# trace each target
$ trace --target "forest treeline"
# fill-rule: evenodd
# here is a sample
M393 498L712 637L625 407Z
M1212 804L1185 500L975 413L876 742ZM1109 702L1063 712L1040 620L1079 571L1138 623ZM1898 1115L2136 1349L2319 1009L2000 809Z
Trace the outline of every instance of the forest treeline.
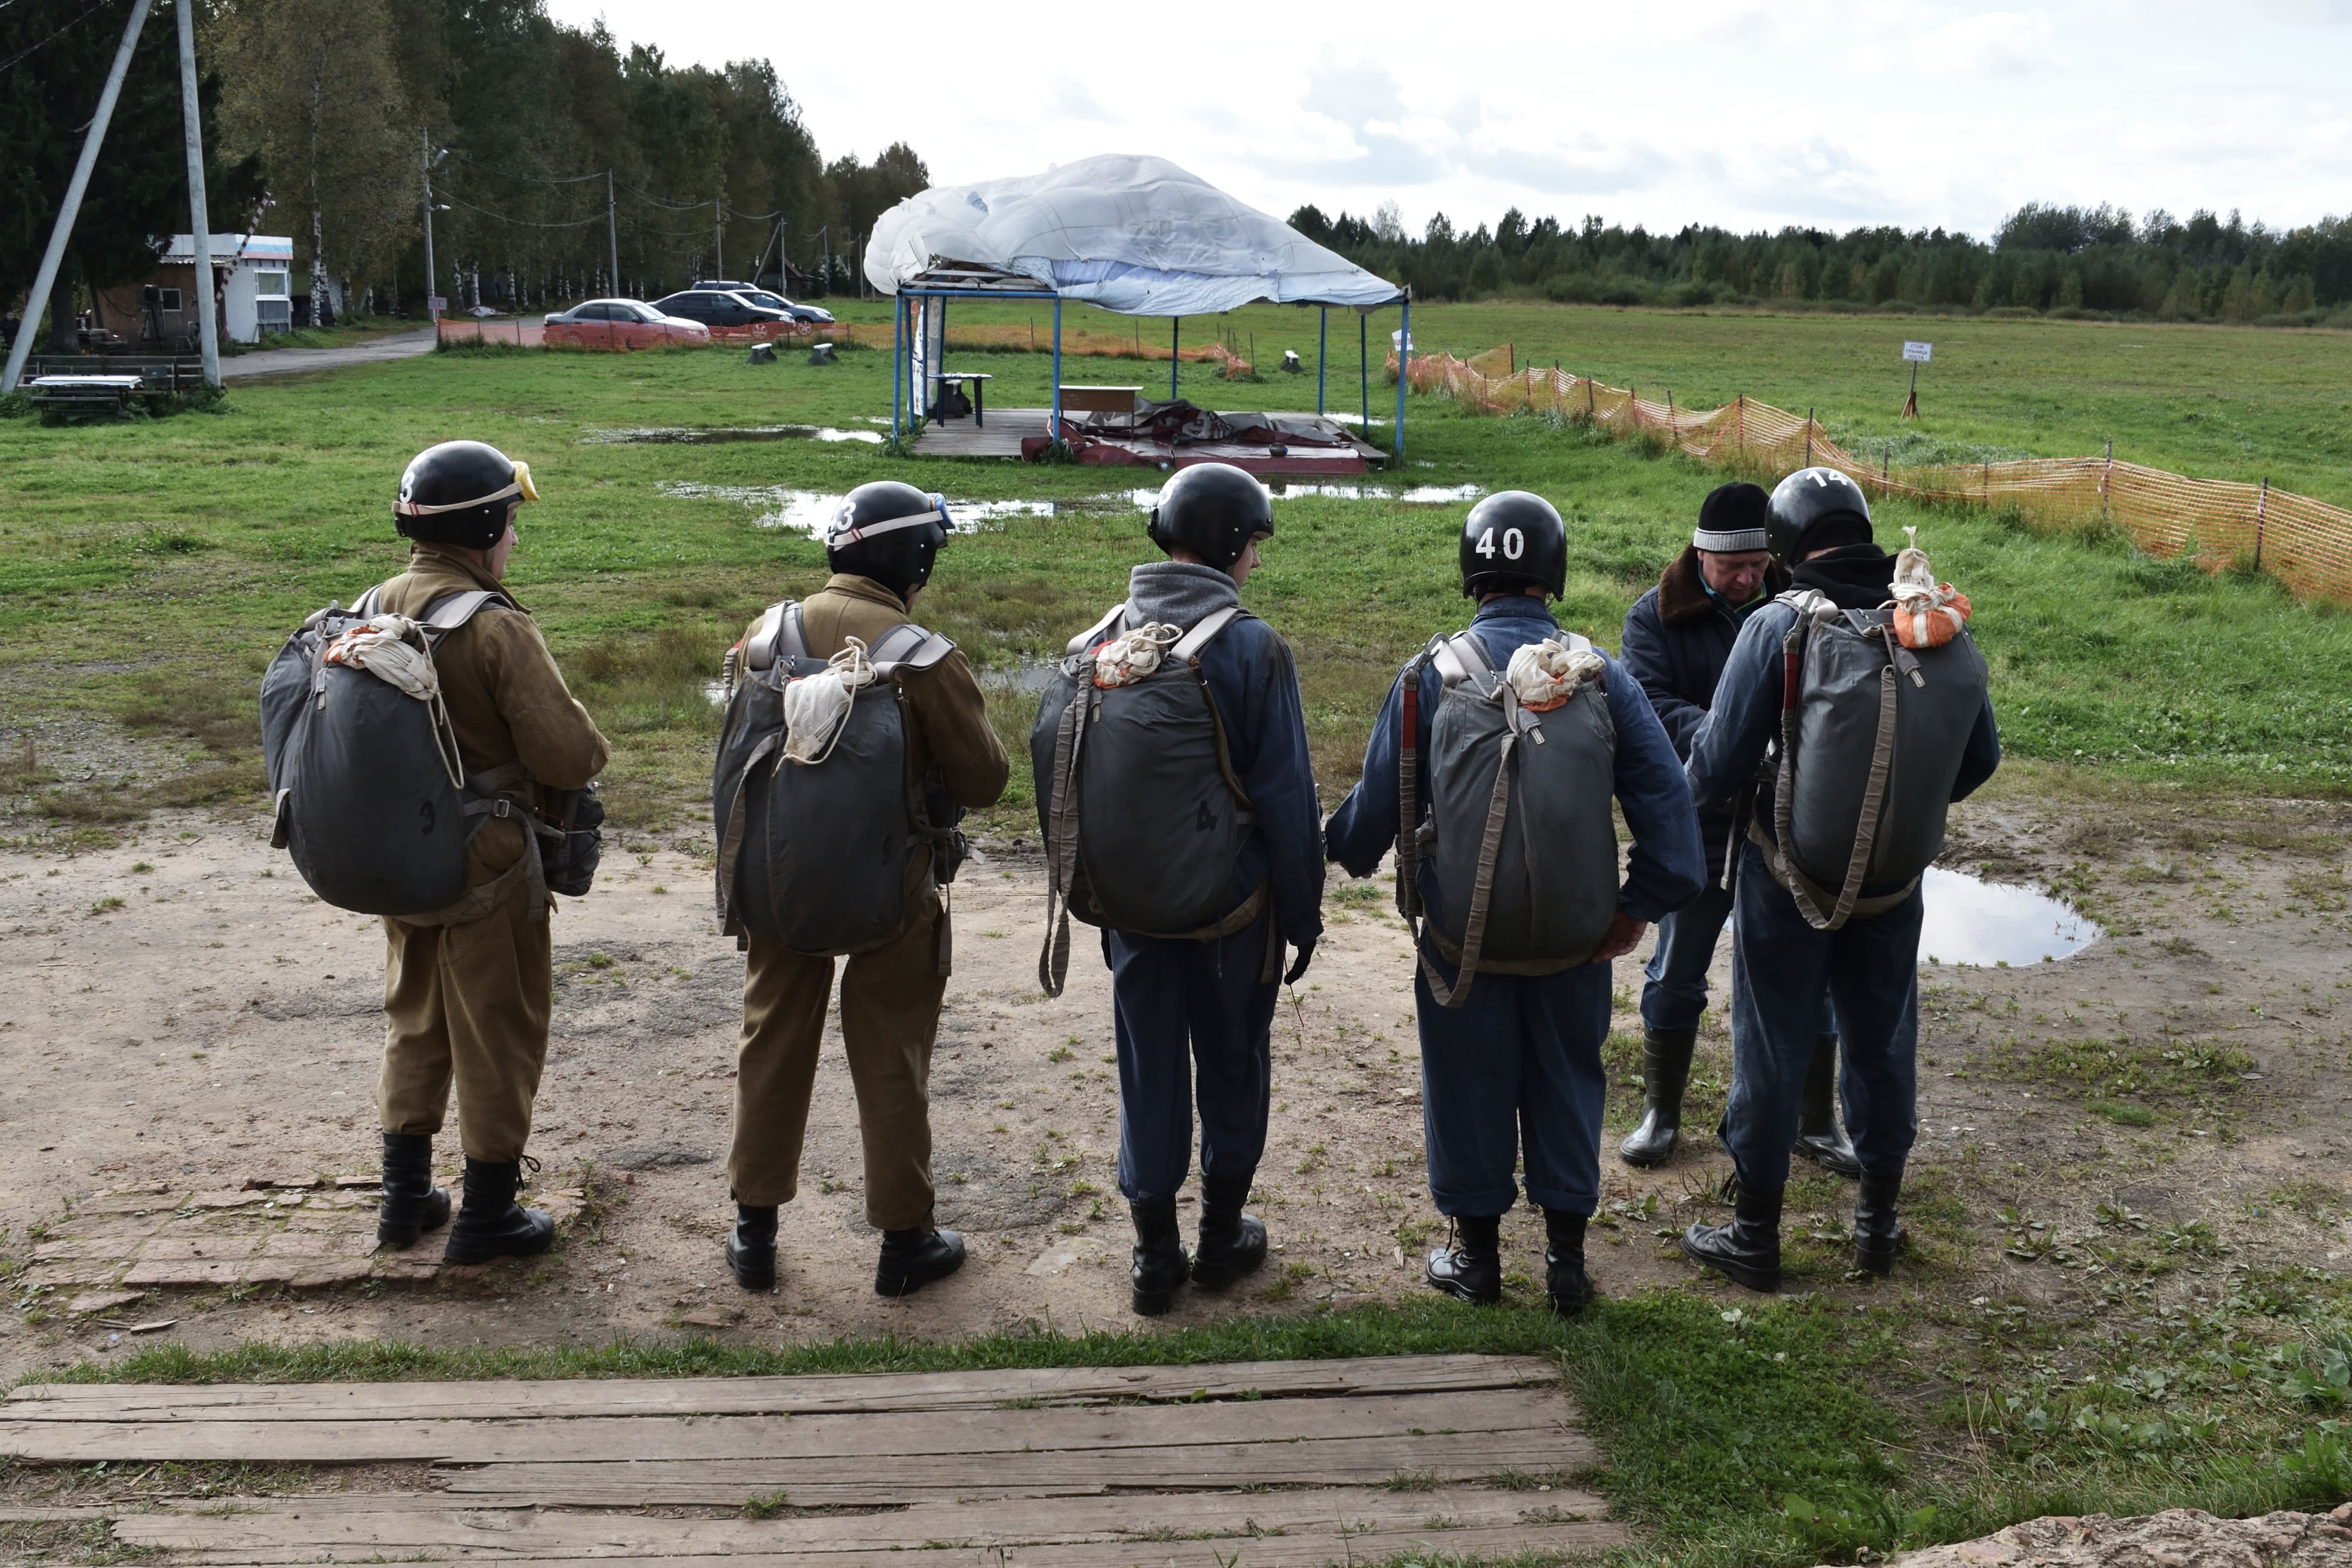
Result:
M1574 227L1510 210L1495 225L1460 232L1440 213L1416 239L1405 234L1391 204L1367 219L1302 206L1290 217L1294 227L1426 298L1457 299L1507 297L1627 305L1806 304L1820 308L2106 314L2185 320L2352 324L2352 215L2285 230L2200 210L2183 221L2160 209L2139 217L2117 209L2027 204L2003 221L1990 242L1958 232L1861 226L1842 235L1808 227L1745 234L1695 224L1670 235L1612 225L1589 215Z
M929 183L921 158L901 142L873 158L824 157L774 67L764 60L679 68L648 45L622 48L601 24L583 32L549 18L540 0L158 0L141 39L58 293L132 280L151 266L144 238L187 230L173 6L197 5L215 231L284 233L296 239L296 295L320 296L331 277L351 309L415 313L425 296L424 179L431 164L436 284L456 309L478 303L523 308L599 291L654 297L724 268L732 277L786 261L793 288L854 287L851 256L880 211ZM10 309L29 286L131 0L5 0L0 17L0 307Z

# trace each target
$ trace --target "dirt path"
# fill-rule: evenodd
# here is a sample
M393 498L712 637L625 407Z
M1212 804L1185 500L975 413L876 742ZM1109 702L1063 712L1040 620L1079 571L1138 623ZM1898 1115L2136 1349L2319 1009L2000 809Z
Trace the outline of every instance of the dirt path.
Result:
M800 1199L785 1211L781 1289L754 1298L734 1290L719 1259L740 959L713 930L705 865L691 841L611 849L595 893L557 913L555 1040L533 1141L545 1189L574 1189L585 1207L548 1260L410 1284L346 1275L341 1282L154 1287L111 1316L68 1312L72 1288L47 1289L31 1243L90 1216L247 1186L372 1174L382 939L376 925L320 905L249 815L164 811L81 853L0 849L0 1054L14 1082L0 1103L0 1209L19 1310L0 1316L0 1379L123 1346L130 1321L177 1320L163 1334L194 1344L393 1337L444 1344L582 1343L685 1329L763 1342L875 1333L954 1335L1026 1323L1125 1328L1125 1212L1115 1193L1116 1109L1106 975L1082 943L1065 998L1043 1001L1033 978L1043 899L1034 862L1011 845L985 846L956 890L957 960L933 1075L941 1219L968 1232L973 1261L960 1277L902 1302L875 1298L850 1089L837 1046L821 1068ZM2347 1041L2343 1021L2344 813L2273 805L2255 822L2022 803L1966 808L1956 824L1954 860L2067 886L2112 932L2069 961L2016 969L1930 968L1925 977L1915 1261L1888 1287L1846 1281L1838 1242L1852 1188L1814 1175L1791 1187L1793 1288L2087 1302L2189 1290L2223 1257L2342 1268ZM1404 938L1381 883L1332 884L1329 936L1277 1018L1274 1126L1257 1196L1279 1249L1266 1271L1226 1298L1185 1297L1171 1322L1271 1304L1349 1303L1418 1292L1418 1254L1440 1230L1423 1182L1418 1076ZM1643 1175L1608 1158L1593 1270L1605 1292L1692 1278L1666 1239L1707 1206L1726 1163L1704 1134L1720 1108L1728 1051L1711 1013L1688 1125L1701 1135L1666 1168ZM1638 1108L1637 966L1619 966L1612 1128ZM2099 1262L2096 1238L2137 1223L2132 1246L2183 1236L2166 1280ZM1506 1227L1519 1291L1539 1291L1539 1220L1523 1212ZM322 1186L306 1216L342 1201Z
M436 337L432 328L384 336L337 348L266 350L223 360L222 372L223 382L256 380L315 371L384 362L433 352Z

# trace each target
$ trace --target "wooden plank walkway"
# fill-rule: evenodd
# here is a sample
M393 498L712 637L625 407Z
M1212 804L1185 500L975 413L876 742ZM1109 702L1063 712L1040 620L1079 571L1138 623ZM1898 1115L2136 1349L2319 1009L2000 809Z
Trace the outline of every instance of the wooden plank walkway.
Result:
M1301 1568L1438 1552L1455 1558L1594 1554L1622 1540L1600 1500L1566 1479L1595 1459L1549 1362L1462 1355L1201 1365L772 1378L243 1385L26 1385L0 1403L0 1453L21 1465L281 1462L334 1465L429 1462L427 1491L326 1491L104 1511L118 1546L163 1562L220 1565L360 1561L593 1561L606 1565L704 1558L850 1568L1003 1568L1015 1554L1024 1568Z

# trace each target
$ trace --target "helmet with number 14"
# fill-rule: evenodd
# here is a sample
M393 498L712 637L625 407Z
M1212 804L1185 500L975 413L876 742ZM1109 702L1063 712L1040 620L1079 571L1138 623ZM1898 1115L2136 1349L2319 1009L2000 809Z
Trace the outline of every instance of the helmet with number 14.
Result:
M1542 497L1525 491L1505 491L1484 498L1467 513L1459 545L1459 562L1464 595L1475 599L1490 593L1519 591L1530 586L1540 587L1556 599L1565 591L1566 546L1564 523L1556 508Z

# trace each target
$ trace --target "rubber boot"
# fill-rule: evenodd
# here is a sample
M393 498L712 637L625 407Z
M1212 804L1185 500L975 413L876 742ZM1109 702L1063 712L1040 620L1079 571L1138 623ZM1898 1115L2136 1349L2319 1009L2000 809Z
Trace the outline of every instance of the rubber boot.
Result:
M1907 1236L1896 1212L1902 1180L1901 1175L1885 1176L1862 1174L1854 1223L1856 1267L1882 1278L1890 1273Z
M462 1204L452 1224L443 1260L445 1263L461 1265L487 1263L500 1258L530 1256L547 1250L552 1240L555 1222L546 1211L520 1207L516 1201L521 1176L521 1161L486 1162L467 1157Z
M1853 1146L1838 1122L1836 1095L1838 1038L1833 1032L1821 1035L1812 1054L1801 1105L1800 1128L1791 1152L1813 1161L1831 1173L1852 1177L1861 1175L1861 1165Z
M778 1207L774 1206L752 1206L738 1204L738 1219L725 1245L725 1257L735 1281L745 1291L759 1292L772 1291L776 1286Z
M1174 1197L1129 1201L1137 1239L1131 1257L1132 1309L1138 1315L1160 1316L1170 1311L1176 1291L1190 1275L1190 1261L1182 1247Z
M1784 1189L1755 1190L1742 1184L1737 1187L1734 1221L1726 1226L1692 1225L1681 1239L1682 1251L1695 1261L1719 1270L1738 1284L1760 1292L1777 1291L1781 1282L1780 1228Z
M1260 1218L1243 1212L1249 1183L1213 1182L1203 1177L1198 1243L1190 1270L1192 1282L1201 1289L1221 1291L1263 1265L1268 1249L1266 1228Z
M397 1249L413 1246L423 1233L439 1228L450 1220L451 1204L447 1192L432 1185L430 1134L383 1134L382 1194L377 1231L379 1245Z
M1548 1240L1546 1254L1548 1296L1552 1309L1559 1317L1577 1316L1596 1294L1585 1263L1584 1253L1587 1217L1564 1210L1545 1208Z
M876 1293L892 1298L910 1294L926 1284L953 1274L964 1264L966 1253L962 1238L956 1231L927 1228L885 1230L875 1278Z
M1621 1158L1630 1165L1647 1168L1665 1162L1677 1143L1684 1098L1694 1052L1696 1030L1645 1030L1643 1055L1644 1114L1638 1127L1620 1145Z
M1425 1278L1430 1286L1479 1306L1496 1304L1502 1299L1498 1216L1454 1218L1448 1247L1432 1251L1425 1265Z

